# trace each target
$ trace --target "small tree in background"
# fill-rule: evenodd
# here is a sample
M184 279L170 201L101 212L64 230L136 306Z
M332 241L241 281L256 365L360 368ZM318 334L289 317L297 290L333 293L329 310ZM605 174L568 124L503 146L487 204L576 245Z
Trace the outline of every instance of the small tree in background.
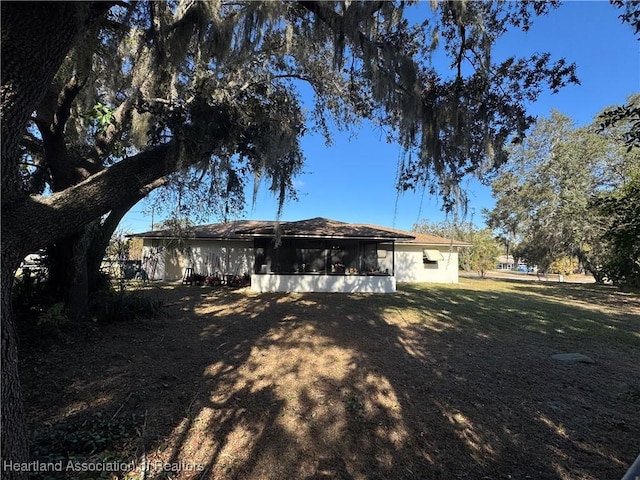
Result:
M459 269L467 271L477 271L483 278L487 271L496 268L497 258L501 251L499 244L489 229L479 229L470 221L464 221L455 216L454 219L441 222L432 223L424 219L414 226L412 230L421 233L427 233L470 243L472 247L464 247L459 250Z
M489 229L485 229L475 231L471 240L474 246L470 247L469 256L469 263L470 269L477 272L483 277L485 276L487 271L495 269L497 262L497 258L501 251L500 246Z

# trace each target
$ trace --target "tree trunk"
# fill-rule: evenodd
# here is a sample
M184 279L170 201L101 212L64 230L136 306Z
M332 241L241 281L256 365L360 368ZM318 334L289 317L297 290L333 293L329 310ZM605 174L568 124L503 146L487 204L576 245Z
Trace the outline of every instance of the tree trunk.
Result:
M66 299L67 312L71 321L77 322L86 320L89 312L88 272L87 267L88 233L85 227L73 244L72 273Z
M96 290L100 280L100 267L111 238L125 214L143 198L142 194L166 184L166 178L162 177L153 182L142 192L131 197L131 198L112 210L102 224L92 228L87 254L87 268L89 292Z
M124 160L76 185L45 198L28 198L2 209L3 236L3 250L20 250L22 259L26 253L46 247L57 240L60 246L70 243L60 260L62 264L56 269L66 273L58 275L62 290L66 285L84 289L87 285L85 276L95 272L86 272L87 260L85 251L83 264L78 272L80 284L75 285L69 281L72 277L74 258L72 242L61 240L85 230L85 226L106 213L113 212L106 229L112 231L101 239L103 253L113 231L124 214L136 203L151 191L164 183L166 175L175 171L180 165L177 142L161 145ZM84 293L77 298L76 308L85 309L80 302ZM9 238L20 239L14 244L4 240ZM196 162L199 156L195 152L191 160Z
M509 260L510 246L510 242L508 240L505 242L506 246L506 262L508 266ZM514 257L514 269L516 268L516 264L515 259Z
M3 226L1 256L2 307L1 316L1 398L2 430L1 462L22 463L28 461L28 452L18 368L18 344L11 306L11 296L15 272L25 254L36 244L49 243L50 239L30 245L19 233L30 228L37 219L19 214L19 206L27 200L22 192L18 164L20 156L19 143L32 113L43 97L62 61L80 32L85 30L112 6L114 2L2 2L0 18L2 33L0 42L2 61L0 96L1 100L1 198ZM27 473L3 468L3 478L27 479ZM4 216L6 210L15 212L8 217Z
M88 245L87 260L88 289L89 293L95 292L105 287L100 272L103 260L106 254L110 239L116 227L112 229L96 222L96 224L91 226L90 240Z
M12 295L13 276L20 263L20 257L12 252L3 252L1 269L2 281L2 298L1 351L0 355L2 380L1 385L2 404L1 409L2 420L1 425L1 459L3 466L3 478L16 479L26 479L28 475L24 472L14 471L4 468L7 463L24 462L28 456L21 388L19 379L18 350L18 340L13 320L11 303ZM6 234L3 230L3 241Z
M76 233L57 242L48 249L49 265L49 271L47 283L48 289L52 294L56 302L64 302L68 316L73 321L79 321L85 319L89 310L89 305L87 269L87 253L89 237L88 231L90 227L85 227Z

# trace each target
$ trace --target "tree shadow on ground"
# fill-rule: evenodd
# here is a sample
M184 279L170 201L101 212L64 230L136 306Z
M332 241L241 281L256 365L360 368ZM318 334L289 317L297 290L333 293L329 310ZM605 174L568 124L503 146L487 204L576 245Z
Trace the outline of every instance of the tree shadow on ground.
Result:
M283 479L528 478L620 478L637 454L632 438L639 428L640 384L637 368L640 342L636 317L626 311L610 317L588 305L561 303L557 293L537 294L466 289L462 287L406 286L396 295L285 294L254 294L244 291L216 291L190 287L168 290L170 316L152 321L109 325L88 339L40 353L26 352L22 372L32 430L34 435L92 423L92 419L132 419L133 427L111 443L123 460L135 462L137 478ZM596 358L597 364L558 364L549 354L579 348ZM85 459L104 462L110 457L88 447Z

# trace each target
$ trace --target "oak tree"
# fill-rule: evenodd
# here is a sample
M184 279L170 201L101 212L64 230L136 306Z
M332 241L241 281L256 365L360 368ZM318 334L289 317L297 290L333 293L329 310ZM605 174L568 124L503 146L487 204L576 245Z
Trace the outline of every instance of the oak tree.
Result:
M640 164L640 151L636 148L626 149L625 140L631 125L600 129L596 121L588 126L577 128L569 117L554 110L548 118L540 118L523 144L512 149L512 161L502 167L492 183L492 192L496 200L495 208L486 213L488 225L507 233L516 243L516 254L545 272L555 262L566 257L579 259L586 270L593 274L597 281L603 281L602 270L603 260L610 252L604 241L604 234L611 229L611 215L604 215L592 205L597 196L622 188ZM640 97L631 96L628 103L635 105Z

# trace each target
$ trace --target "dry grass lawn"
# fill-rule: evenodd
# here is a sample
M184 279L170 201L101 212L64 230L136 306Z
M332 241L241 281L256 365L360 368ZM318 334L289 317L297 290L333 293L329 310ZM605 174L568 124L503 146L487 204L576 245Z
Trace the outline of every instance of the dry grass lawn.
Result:
M160 295L168 305L165 316L146 321L123 321L97 327L89 333L66 335L66 343L24 342L22 349L22 377L35 459L53 462L71 459L103 466L91 472L48 473L40 477L192 479L355 479L620 479L639 452L640 412L640 296L594 286L464 278L459 285L404 285L393 295L293 294L256 294L248 291L182 286L147 287L150 295ZM592 357L596 364L557 362L551 354L576 351ZM106 464L125 463L118 472L104 472Z

